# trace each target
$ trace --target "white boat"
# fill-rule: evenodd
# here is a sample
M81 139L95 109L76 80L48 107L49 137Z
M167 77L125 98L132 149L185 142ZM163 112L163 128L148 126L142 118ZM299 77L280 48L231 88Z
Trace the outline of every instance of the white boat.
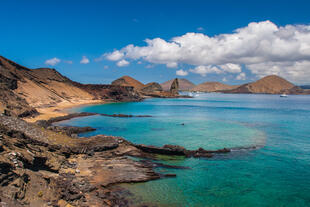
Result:
M286 97L284 98L289 97L285 94L281 94L280 97Z

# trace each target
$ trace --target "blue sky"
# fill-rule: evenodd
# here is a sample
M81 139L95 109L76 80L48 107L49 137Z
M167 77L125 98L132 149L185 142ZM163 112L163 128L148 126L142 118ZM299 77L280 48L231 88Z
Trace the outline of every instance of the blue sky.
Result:
M30 68L47 67L54 67L63 74L74 80L86 83L109 83L113 80L123 75L129 75L145 83L152 81L161 82L177 77L184 77L196 83L207 81L224 81L230 84L238 84L254 80L267 74L277 74L297 83L308 83L310 76L308 65L309 56L308 51L310 31L308 27L310 20L310 1L304 0L287 1L283 0L237 1L228 0L220 1L203 1L193 0L189 1L133 0L96 1L92 0L85 1L53 0L38 1L2 0L1 7L0 54ZM162 59L163 53L162 47L171 46L175 41L171 38L180 37L188 33L196 34L193 38L188 36L181 38L189 44L185 47L176 42L182 48L178 48L177 57L169 57L176 53L173 49L167 53L167 57ZM238 38L248 35L253 28L257 28L253 35L271 29L250 41L243 41L244 48L234 42L230 43L233 34L237 33ZM255 40L261 46L266 38L274 47L258 51L245 47ZM201 45L216 41L208 50L199 47L200 38L199 33L214 39L208 40L204 39ZM185 57L192 45L197 48L197 53L193 56L198 56L206 51L206 56L202 56L198 59ZM222 51L215 55L214 51L222 46L220 42L222 38L213 38L225 34L229 34ZM302 35L289 39L286 35L284 43L279 43L278 39L283 37L282 33L297 33ZM122 59L109 58L114 51L120 51L123 55ZM164 42L158 42L159 50L154 47L158 44L153 41L148 44L144 40L158 38ZM139 50L134 53L123 48L131 44ZM283 30L280 37L277 30L288 25L294 26ZM291 44L292 39L298 39L299 49ZM244 27L245 32L236 33L236 30ZM266 50L269 57L259 53ZM242 50L247 51L248 55L238 53ZM270 32L275 33L275 37L270 39ZM231 45L236 45L231 50L227 47ZM268 54L268 50L279 49ZM84 55L84 60L86 64L80 63ZM247 60L255 54L255 59ZM298 54L294 59L291 54ZM284 55L278 51L286 51ZM253 22L257 24L249 26Z

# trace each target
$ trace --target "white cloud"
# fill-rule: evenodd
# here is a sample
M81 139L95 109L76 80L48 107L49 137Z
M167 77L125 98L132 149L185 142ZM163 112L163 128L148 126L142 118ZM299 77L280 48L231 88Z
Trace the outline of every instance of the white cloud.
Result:
M154 68L154 65L150 64L149 64L144 67L149 69L151 68Z
M109 67L110 66L106 65L105 64L104 69L108 69Z
M236 78L236 80L245 80L246 78L246 74L242 72L242 73L239 74Z
M90 62L88 58L85 56L83 56L80 62L82 64L88 64Z
M129 64L129 62L123 59L124 60L121 60L117 62L117 66L122 67L128 66Z
M229 63L228 63L224 65L220 65L220 69L221 67L225 72L234 73L240 73L241 71L241 66L237 64Z
M188 72L184 70L181 69L176 71L176 75L181 76L187 76L188 74Z
M310 71L308 67L310 59L310 25L294 25L278 26L268 20L262 22L253 22L244 27L237 29L232 33L226 34L220 34L212 37L201 33L188 33L182 36L177 36L168 41L158 38L145 40L147 46L136 46L131 44L119 50L105 54L109 60L118 61L124 58L136 60L143 60L152 63L169 65L188 64L194 66L215 66L228 73L238 73L242 71L240 65L244 65L247 68L254 74L259 76L273 74L281 75L286 78L299 82L310 79Z
M169 68L175 68L179 65L175 62L169 62L171 63L167 63L166 66Z
M124 53L121 52L117 50L113 51L115 52L109 53L103 55L106 56L107 59L113 61L117 61L123 58L124 57Z
M55 66L57 64L61 62L61 60L55 57L54 58L46 60L45 63L47 65Z
M223 82L227 82L228 81L226 77L225 76L222 80Z
M206 74L214 73L215 74L220 74L224 72L222 71L217 67L215 66L198 66L193 69L188 70L193 73L200 74L202 76L206 76Z
M202 27L198 27L197 30L199 31L203 31L205 29Z
M69 64L73 64L73 61L69 60L65 60L62 62Z

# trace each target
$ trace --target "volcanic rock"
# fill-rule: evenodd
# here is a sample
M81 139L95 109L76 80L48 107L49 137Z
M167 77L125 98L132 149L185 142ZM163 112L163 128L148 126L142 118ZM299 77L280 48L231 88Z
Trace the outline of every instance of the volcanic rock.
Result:
M174 94L178 94L179 88L179 83L177 78L175 79L174 79L173 83L171 85L170 89L170 93Z
M194 84L188 80L183 78L182 79L178 79L179 85L179 90L182 91L189 91L196 86L194 85L196 84ZM173 78L172 80L170 80L160 84L162 87L164 91L169 91L172 84L174 80Z
M148 84L140 90L143 92L148 93L159 92L163 91L163 90L160 84L159 84L155 82L151 82L153 83L148 83Z

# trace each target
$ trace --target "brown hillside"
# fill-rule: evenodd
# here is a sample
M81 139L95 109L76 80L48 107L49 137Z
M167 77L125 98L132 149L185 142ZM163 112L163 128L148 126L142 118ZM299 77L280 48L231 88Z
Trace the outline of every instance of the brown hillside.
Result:
M226 92L233 93L259 93L274 94L289 93L293 93L289 90L296 91L300 91L295 85L284 79L278 76L274 75L270 75L263 78L255 82L242 85L239 87L235 89Z
M125 86L131 86L135 88L137 90L139 90L146 86L145 85L137 80L129 76L124 76L112 82L112 85Z
M191 89L191 91L208 92L214 92L224 90L230 90L235 88L239 86L234 86L225 84L218 82L206 82L201 84L200 84Z
M153 92L159 92L163 91L163 90L160 84L159 84L155 82L150 82L152 83L149 83L142 88L141 91L144 92L148 93L148 92L152 93Z
M179 83L179 90L184 91L188 91L194 87L195 87L195 84L194 84L188 80L186 79L178 79ZM167 81L161 84L162 87L164 91L169 91L172 83L173 83L174 79Z
M0 56L0 112L7 111L14 115L23 117L37 114L36 108L51 106L54 106L61 103L72 103L76 104L81 103L91 102L95 100L110 99L115 101L130 100L140 100L140 97L134 92L132 87L128 87L105 85L86 85L71 81L71 80L63 76L54 69L45 68L35 69L29 69L18 64L12 61Z

